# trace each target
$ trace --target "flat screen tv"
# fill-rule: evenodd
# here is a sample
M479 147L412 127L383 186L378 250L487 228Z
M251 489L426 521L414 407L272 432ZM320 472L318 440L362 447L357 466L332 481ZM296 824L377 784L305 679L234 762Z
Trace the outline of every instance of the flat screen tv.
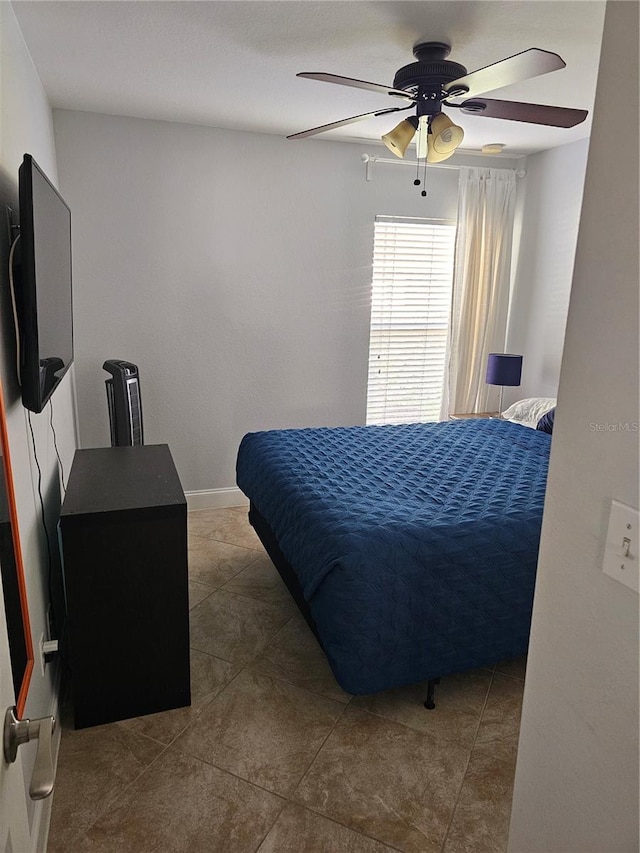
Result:
M20 345L19 368L23 406L34 412L41 412L73 361L72 276L71 247L71 213L68 206L31 155L25 154L19 172L20 238L15 290Z

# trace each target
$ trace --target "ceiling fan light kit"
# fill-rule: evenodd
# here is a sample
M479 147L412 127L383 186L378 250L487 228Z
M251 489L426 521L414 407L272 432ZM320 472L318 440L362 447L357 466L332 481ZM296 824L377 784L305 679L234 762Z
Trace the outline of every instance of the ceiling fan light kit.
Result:
M441 112L436 115L423 118L428 121L427 142L426 153L418 143L417 154L418 159L426 157L428 163L437 163L449 158L460 145L464 137L464 132L462 128L454 124L448 116ZM392 131L380 137L387 148L399 158L403 158L417 130L422 117L413 116L401 121Z

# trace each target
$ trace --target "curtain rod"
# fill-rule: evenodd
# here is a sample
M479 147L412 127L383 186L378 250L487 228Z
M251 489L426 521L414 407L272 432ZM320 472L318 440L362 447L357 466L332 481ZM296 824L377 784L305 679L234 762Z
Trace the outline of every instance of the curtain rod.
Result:
M366 168L366 180L371 182L372 172L372 165L376 163L411 166L415 168L417 164L413 161L398 159L391 159L363 153L361 159ZM436 169L451 169L458 170L464 166L456 164L437 164ZM517 177L524 177L527 171L520 169L505 169L505 171L514 171Z

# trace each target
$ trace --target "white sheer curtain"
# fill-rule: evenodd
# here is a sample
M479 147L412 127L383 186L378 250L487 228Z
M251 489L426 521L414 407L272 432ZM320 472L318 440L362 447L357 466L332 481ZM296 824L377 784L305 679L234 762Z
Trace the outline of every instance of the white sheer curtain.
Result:
M497 404L497 390L485 383L487 357L489 352L504 352L510 284L513 226L515 203L515 172L511 170L461 167L460 171L458 205L458 227L455 252L452 311L442 411L442 418L446 419L450 413L492 411Z

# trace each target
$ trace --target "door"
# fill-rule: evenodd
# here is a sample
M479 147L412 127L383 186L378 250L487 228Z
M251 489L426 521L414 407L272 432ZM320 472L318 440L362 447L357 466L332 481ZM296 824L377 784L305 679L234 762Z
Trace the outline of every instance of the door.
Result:
M0 853L30 853L34 848L30 835L29 818L27 808L28 787L25 783L21 756L19 749L17 759L11 764L7 764L2 754L0 757ZM17 698L14 693L12 673L9 651L7 627L4 608L0 606L0 708L3 722L6 709L14 706ZM0 586L3 581L0 574Z
M28 797L31 779L25 780L23 761L25 747L18 747L13 761L6 761L4 747L5 715L8 709L15 709L18 720L23 716L34 660L23 564L19 533L3 393L0 383L0 728L3 732L3 742L0 748L0 853L35 853L36 839L31 837L31 824L36 834L39 822L29 820L34 811Z

